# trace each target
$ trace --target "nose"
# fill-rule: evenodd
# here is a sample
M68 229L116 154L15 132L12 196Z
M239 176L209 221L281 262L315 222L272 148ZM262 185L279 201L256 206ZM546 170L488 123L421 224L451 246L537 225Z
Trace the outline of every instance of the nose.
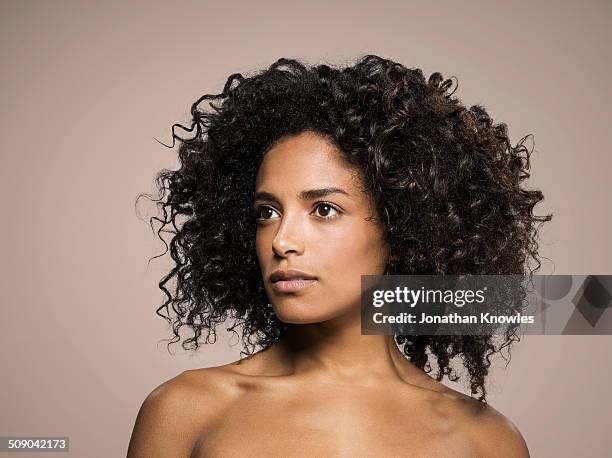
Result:
M282 220L277 232L272 243L272 247L275 254L281 257L285 257L292 252L298 255L302 254L304 249L304 243L302 233L302 223L297 215L293 218L288 217L285 215Z

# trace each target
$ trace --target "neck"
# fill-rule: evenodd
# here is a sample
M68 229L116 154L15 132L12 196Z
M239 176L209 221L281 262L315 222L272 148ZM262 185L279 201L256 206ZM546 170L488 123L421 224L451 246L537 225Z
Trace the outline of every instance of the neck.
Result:
M393 336L377 335L361 335L360 314L349 316L344 316L340 319L311 324L289 324L287 331L275 347L275 353L281 362L284 373L305 376L320 383L353 384L358 380L360 385L377 385L392 379L401 380L421 386L424 379L430 378L405 358L396 345Z

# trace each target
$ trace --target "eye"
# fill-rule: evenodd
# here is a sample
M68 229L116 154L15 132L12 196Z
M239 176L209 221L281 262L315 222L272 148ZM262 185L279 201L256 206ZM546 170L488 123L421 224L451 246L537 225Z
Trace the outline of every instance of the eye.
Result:
M333 212L337 213L330 216L329 214L323 215L321 215L322 218L327 219L332 219L337 217L340 215L340 211L333 205L331 203L325 202L319 202L321 203L317 203L315 207L315 211L320 208L323 208L325 213Z
M315 213L319 210L319 217L327 220L336 218L340 216L341 211L332 204L328 202L319 202L315 204ZM257 222L262 222L271 219L274 213L278 213L273 208L266 205L258 205L254 210L253 216Z
M272 208L267 206L262 205L258 206L254 209L254 217L259 223L259 221L263 221L268 219L270 219L266 217L262 217L262 214L264 211L269 212L274 212L276 211Z

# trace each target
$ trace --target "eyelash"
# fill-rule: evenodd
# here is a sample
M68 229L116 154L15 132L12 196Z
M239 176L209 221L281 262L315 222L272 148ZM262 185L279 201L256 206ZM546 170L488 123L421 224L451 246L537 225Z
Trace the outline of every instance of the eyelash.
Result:
M333 204L325 201L315 202L314 208L315 210L319 207L324 205L328 206L337 212L337 214L333 216L322 216L319 218L326 220L331 220L339 217L342 211ZM276 212L273 208L267 205L260 205L255 208L254 213L254 217L257 222L260 223L268 219L261 218L260 215L261 210L265 208L269 208Z

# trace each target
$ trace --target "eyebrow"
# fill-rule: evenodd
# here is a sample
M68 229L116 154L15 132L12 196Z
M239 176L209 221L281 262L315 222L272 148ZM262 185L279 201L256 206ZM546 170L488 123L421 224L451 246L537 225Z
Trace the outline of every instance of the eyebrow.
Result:
M303 200L311 200L324 197L333 194L341 194L351 197L347 192L340 188L334 187L326 187L324 188L301 191L298 195L298 199ZM278 203L279 202L275 195L271 193L267 192L257 192L254 197L254 200L265 200L272 201Z

